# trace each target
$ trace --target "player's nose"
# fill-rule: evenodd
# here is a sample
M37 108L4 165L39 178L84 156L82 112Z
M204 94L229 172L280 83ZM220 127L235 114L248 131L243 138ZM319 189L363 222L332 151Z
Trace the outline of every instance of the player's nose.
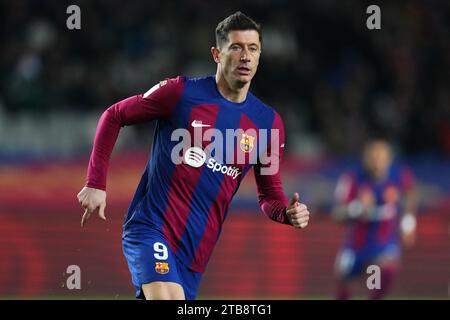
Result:
M250 58L250 56L248 52L248 50L243 50L241 55L240 60L242 62L249 62L250 60L249 56Z

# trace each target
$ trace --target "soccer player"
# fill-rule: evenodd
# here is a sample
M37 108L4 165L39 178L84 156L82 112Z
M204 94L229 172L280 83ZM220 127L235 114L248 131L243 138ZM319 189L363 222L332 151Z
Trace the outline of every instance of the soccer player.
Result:
M109 159L121 127L153 120L157 120L151 155L128 211L123 227L123 252L126 258L138 298L155 299L195 299L200 280L219 236L231 201L246 173L253 168L257 186L258 198L261 209L271 220L298 228L306 228L309 218L309 212L306 206L299 202L299 196L296 192L289 202L284 194L278 168L284 147L284 130L281 118L272 108L263 103L249 92L250 83L257 70L261 52L261 35L260 26L242 12L236 12L219 23L216 29L216 47L211 48L212 57L217 66L216 75L202 78L177 77L160 82L145 93L130 97L111 106L104 112L99 121L88 168L87 182L77 196L80 203L85 210L81 222L82 227L96 210L101 218L105 220L106 194L106 181ZM187 133L193 138L184 148L180 147L179 138ZM231 139L226 138L229 131L243 129L243 133ZM216 148L209 147L212 140Z
M407 246L413 245L415 241L416 218L415 213L415 197L412 174L410 170L393 162L392 150L388 142L383 139L375 139L368 142L364 148L362 164L355 169L342 175L338 182L335 194L338 204L333 213L336 219L347 223L347 233L342 247L337 255L335 266L339 282L338 286L337 299L350 299L352 280L361 275L369 277L372 273L366 273L367 267L371 265L377 265L380 269L380 288L371 289L369 299L382 299L392 287L393 279L399 268L401 248L401 240Z

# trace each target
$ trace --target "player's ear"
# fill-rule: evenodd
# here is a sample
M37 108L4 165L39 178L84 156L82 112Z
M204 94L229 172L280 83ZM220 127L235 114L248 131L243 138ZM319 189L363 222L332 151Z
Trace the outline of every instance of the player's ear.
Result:
M216 63L220 63L220 51L219 49L215 47L211 47L211 52L213 59Z

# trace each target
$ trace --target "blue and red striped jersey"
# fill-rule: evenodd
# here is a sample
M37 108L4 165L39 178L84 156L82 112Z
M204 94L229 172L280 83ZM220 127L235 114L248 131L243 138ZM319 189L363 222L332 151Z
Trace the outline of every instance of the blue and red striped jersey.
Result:
M411 171L407 168L394 163L389 167L388 172L385 178L378 181L373 179L364 168L362 164L356 168L342 175L339 180L336 190L337 201L341 204L349 204L354 200L356 200L373 203L374 209L370 217L352 219L349 225L344 246L357 250L369 246L381 246L392 243L397 244L399 240L399 222L404 209L402 208L405 193L413 188L413 179Z
M262 161L264 155L273 156L276 162L280 162L284 147L284 130L281 118L272 108L266 105L249 92L242 103L234 103L224 98L219 92L214 77L192 78L179 77L163 81L145 93L128 98L113 105L104 112L99 122L88 169L87 186L105 190L108 162L121 126L153 120L157 120L151 155L128 211L124 225L124 232L143 232L150 229L161 232L178 258L193 271L200 272L204 270L219 236L231 201L245 175L253 168L258 192L258 198L262 211L275 221L288 224L285 212L288 202L283 191L278 168L273 172L263 173L274 161ZM187 141L182 141L185 134L192 138ZM273 144L275 137L278 144Z

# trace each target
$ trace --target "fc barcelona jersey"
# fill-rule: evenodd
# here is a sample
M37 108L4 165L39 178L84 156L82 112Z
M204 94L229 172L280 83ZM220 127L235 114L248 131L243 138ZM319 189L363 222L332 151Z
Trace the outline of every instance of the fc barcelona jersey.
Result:
M343 175L340 179L338 185L338 202L347 204L356 199L372 199L374 205L374 209L370 217L356 219L350 222L346 239L345 246L357 250L367 247L374 246L383 246L389 244L397 244L399 240L399 223L403 208L402 206L405 192L411 189L413 184L412 175L409 169L402 167L397 164L392 164L389 169L386 177L378 181L374 180L361 165L354 170Z
M111 106L101 117L97 131L88 171L87 186L102 189L106 189L106 170L112 149L121 126L152 120L157 121L150 157L126 216L123 234L144 232L149 229L161 232L178 258L193 271L203 271L217 241L231 201L249 170L254 169L259 201L262 211L279 223L288 223L285 213L287 201L282 188L278 168L284 147L284 129L280 116L270 107L266 105L249 92L243 102L237 103L227 100L220 94L214 77L196 78L177 77L162 82L144 94L133 96ZM261 161L265 156L267 161Z

